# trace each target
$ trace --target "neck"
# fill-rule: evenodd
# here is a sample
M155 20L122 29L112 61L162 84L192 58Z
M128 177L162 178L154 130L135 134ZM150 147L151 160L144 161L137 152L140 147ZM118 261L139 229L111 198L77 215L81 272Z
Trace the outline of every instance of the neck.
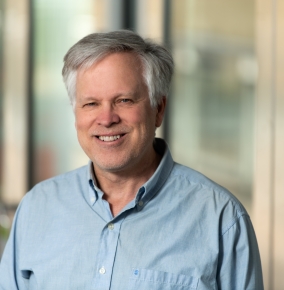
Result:
M96 177L99 188L104 192L103 198L109 203L113 216L116 216L130 201L134 199L136 194L141 186L153 175L159 164L162 157L153 150L152 158L148 158L149 162L143 164L143 166L137 166L134 171L133 168L126 171L112 172L106 172L94 167Z

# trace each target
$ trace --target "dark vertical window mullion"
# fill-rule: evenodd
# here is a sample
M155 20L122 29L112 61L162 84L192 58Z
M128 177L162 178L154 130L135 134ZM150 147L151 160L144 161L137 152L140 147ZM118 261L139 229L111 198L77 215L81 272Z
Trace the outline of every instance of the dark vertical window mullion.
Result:
M122 12L123 10L122 21L122 28L125 29L132 30L134 31L136 27L136 1L134 0L123 0L122 3L123 7Z

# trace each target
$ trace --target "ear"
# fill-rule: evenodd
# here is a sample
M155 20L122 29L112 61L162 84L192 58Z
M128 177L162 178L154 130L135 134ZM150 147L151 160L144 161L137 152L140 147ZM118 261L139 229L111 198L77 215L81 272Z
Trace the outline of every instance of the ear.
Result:
M165 111L167 100L165 96L163 96L160 102L157 106L156 120L155 124L156 128L160 127L162 123Z

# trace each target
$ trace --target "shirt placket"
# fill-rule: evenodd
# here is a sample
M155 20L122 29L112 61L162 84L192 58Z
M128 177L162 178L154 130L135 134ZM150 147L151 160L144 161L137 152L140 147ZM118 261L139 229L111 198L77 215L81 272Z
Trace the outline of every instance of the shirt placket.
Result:
M100 243L99 245L97 261L97 267L94 281L95 285L94 289L99 289L95 287L98 285L100 290L106 290L110 289L113 267L115 260L116 253L118 240L120 231L121 224L123 219L116 221L112 221L106 224L101 233Z

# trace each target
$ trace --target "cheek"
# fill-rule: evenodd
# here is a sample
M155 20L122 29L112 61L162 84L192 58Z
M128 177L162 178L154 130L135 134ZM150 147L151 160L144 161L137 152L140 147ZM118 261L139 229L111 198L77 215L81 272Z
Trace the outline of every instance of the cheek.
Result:
M93 118L87 113L77 113L75 116L75 127L77 131L82 131L86 130L90 127L93 122Z
M140 107L135 110L130 114L128 116L129 121L130 121L133 123L137 123L144 124L148 125L152 123L155 124L155 112L150 106L146 106L144 107Z
M152 110L148 110L144 112L138 112L136 116L133 118L133 122L136 122L144 133L142 134L147 135L152 135L155 130L155 115L153 111Z

